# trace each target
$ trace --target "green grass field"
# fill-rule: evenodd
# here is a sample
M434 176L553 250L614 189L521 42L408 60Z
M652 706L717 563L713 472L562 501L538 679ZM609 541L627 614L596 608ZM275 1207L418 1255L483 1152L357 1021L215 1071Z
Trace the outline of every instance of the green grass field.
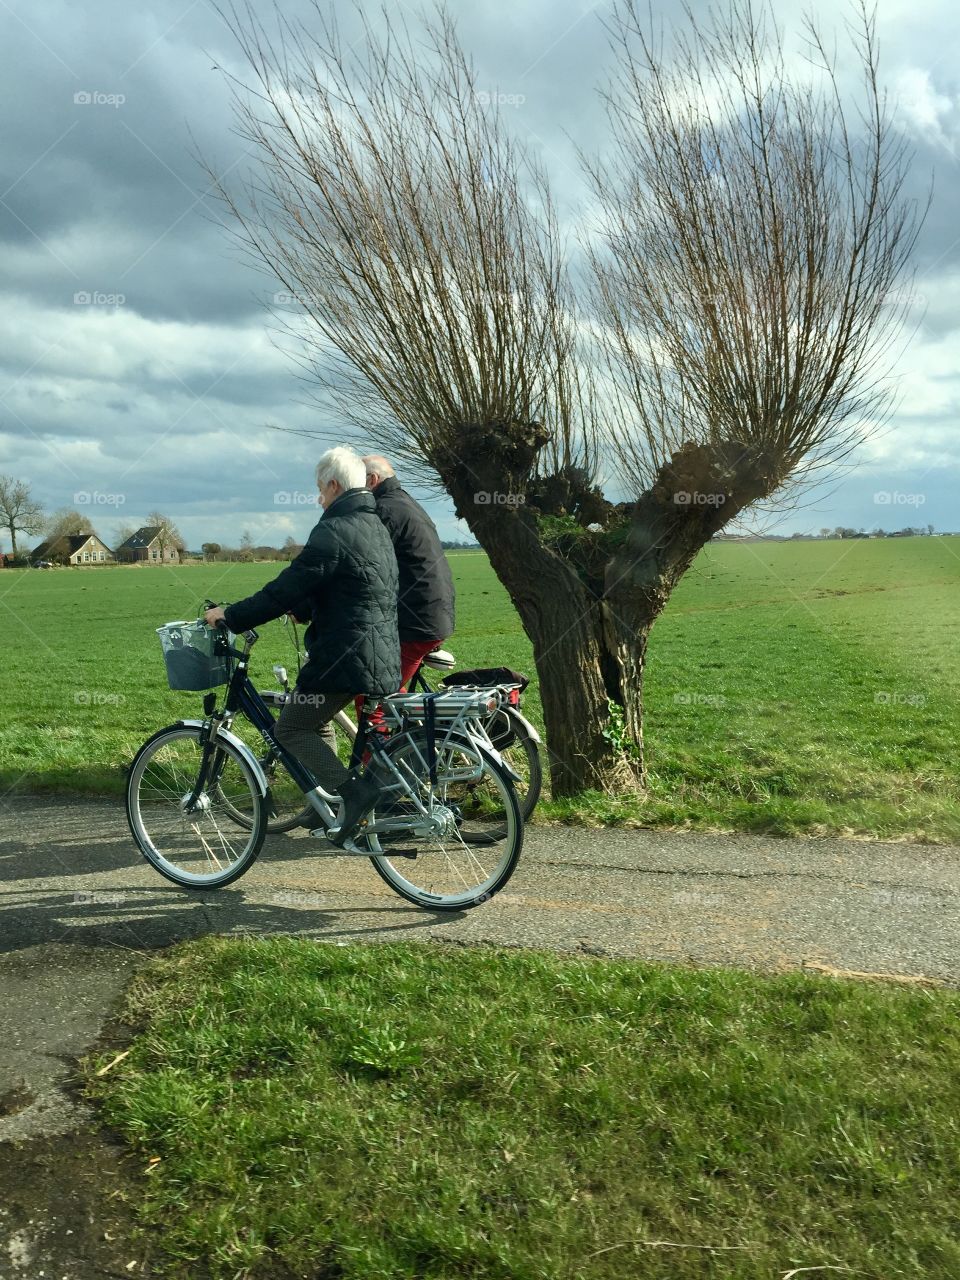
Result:
M105 1049L88 1065L87 1080L107 1122L129 1142L144 1173L127 1191L166 1276L215 1280L450 1280L454 1277L494 1280L775 1280L796 1274L947 1280L959 1276L958 993L833 981L796 973L772 978L479 948L321 946L304 939L209 939L169 951L135 981L125 1012L141 1035L105 1076L117 1049Z
M960 673L955 658L960 622L960 539L919 538L890 541L718 544L704 550L652 634L646 693L646 737L650 780L646 796L595 795L542 807L543 817L778 832L846 833L960 842ZM139 744L156 728L199 707L199 696L168 691L154 628L168 619L195 616L202 597L238 599L274 576L276 565L0 572L1 664L0 788L107 791L120 789L124 768ZM505 593L480 553L452 555L458 590L459 629L449 643L463 666L505 664L533 673L531 650ZM268 685L273 661L293 662L291 643L280 624L269 625L257 650L257 667ZM536 685L527 694L527 710L540 722Z

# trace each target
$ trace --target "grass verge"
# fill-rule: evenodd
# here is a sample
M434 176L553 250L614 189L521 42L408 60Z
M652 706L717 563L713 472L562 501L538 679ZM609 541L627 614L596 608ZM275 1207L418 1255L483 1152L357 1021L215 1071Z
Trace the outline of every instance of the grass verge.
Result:
M127 1057L101 1078L93 1074L112 1054L89 1062L89 1090L145 1163L140 1221L161 1233L171 1273L183 1277L398 1277L604 1280L625 1275L770 1280L802 1267L876 1278L960 1275L960 1238L955 1209L960 1190L959 993L858 984L794 974L773 978L483 948L451 951L433 946L335 947L288 939L206 940L171 951L135 981L125 1016L143 1029Z

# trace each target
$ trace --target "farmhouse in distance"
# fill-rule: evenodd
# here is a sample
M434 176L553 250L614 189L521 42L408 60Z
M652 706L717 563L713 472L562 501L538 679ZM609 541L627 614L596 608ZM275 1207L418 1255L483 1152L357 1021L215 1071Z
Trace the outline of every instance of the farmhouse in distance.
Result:
M181 556L178 548L162 526L144 526L139 529L116 549L116 559L122 562L179 563Z
M114 554L106 544L93 532L74 535L64 535L46 540L38 545L31 555L32 562L47 561L54 563L76 565L87 563L101 563L112 562L115 558Z

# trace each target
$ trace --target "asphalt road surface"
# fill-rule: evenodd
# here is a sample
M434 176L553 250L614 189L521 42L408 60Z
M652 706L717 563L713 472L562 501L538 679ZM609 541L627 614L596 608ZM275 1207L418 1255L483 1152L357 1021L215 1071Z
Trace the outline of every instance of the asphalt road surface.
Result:
M490 902L467 913L427 913L396 896L363 859L330 858L306 831L267 839L259 859L245 876L226 889L189 893L165 881L143 860L129 836L121 802L20 799L0 804L0 954L52 943L142 952L208 933L296 933L331 942L427 939L534 947L773 971L808 965L960 983L960 848L906 844L536 826L528 829L522 859L510 884Z

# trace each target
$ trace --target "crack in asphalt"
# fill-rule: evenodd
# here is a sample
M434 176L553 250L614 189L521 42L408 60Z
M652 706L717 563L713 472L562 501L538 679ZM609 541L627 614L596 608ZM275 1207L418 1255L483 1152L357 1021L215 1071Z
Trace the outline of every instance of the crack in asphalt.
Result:
M751 872L725 869L665 868L608 864L570 860L536 858L536 865L548 867L575 870L606 871L618 874L634 874L667 877L690 878L734 878L747 880L768 878L828 881L854 886L900 889L943 897L960 897L959 891L943 888L933 888L917 883L867 879L855 879L851 877L820 872L776 870Z

